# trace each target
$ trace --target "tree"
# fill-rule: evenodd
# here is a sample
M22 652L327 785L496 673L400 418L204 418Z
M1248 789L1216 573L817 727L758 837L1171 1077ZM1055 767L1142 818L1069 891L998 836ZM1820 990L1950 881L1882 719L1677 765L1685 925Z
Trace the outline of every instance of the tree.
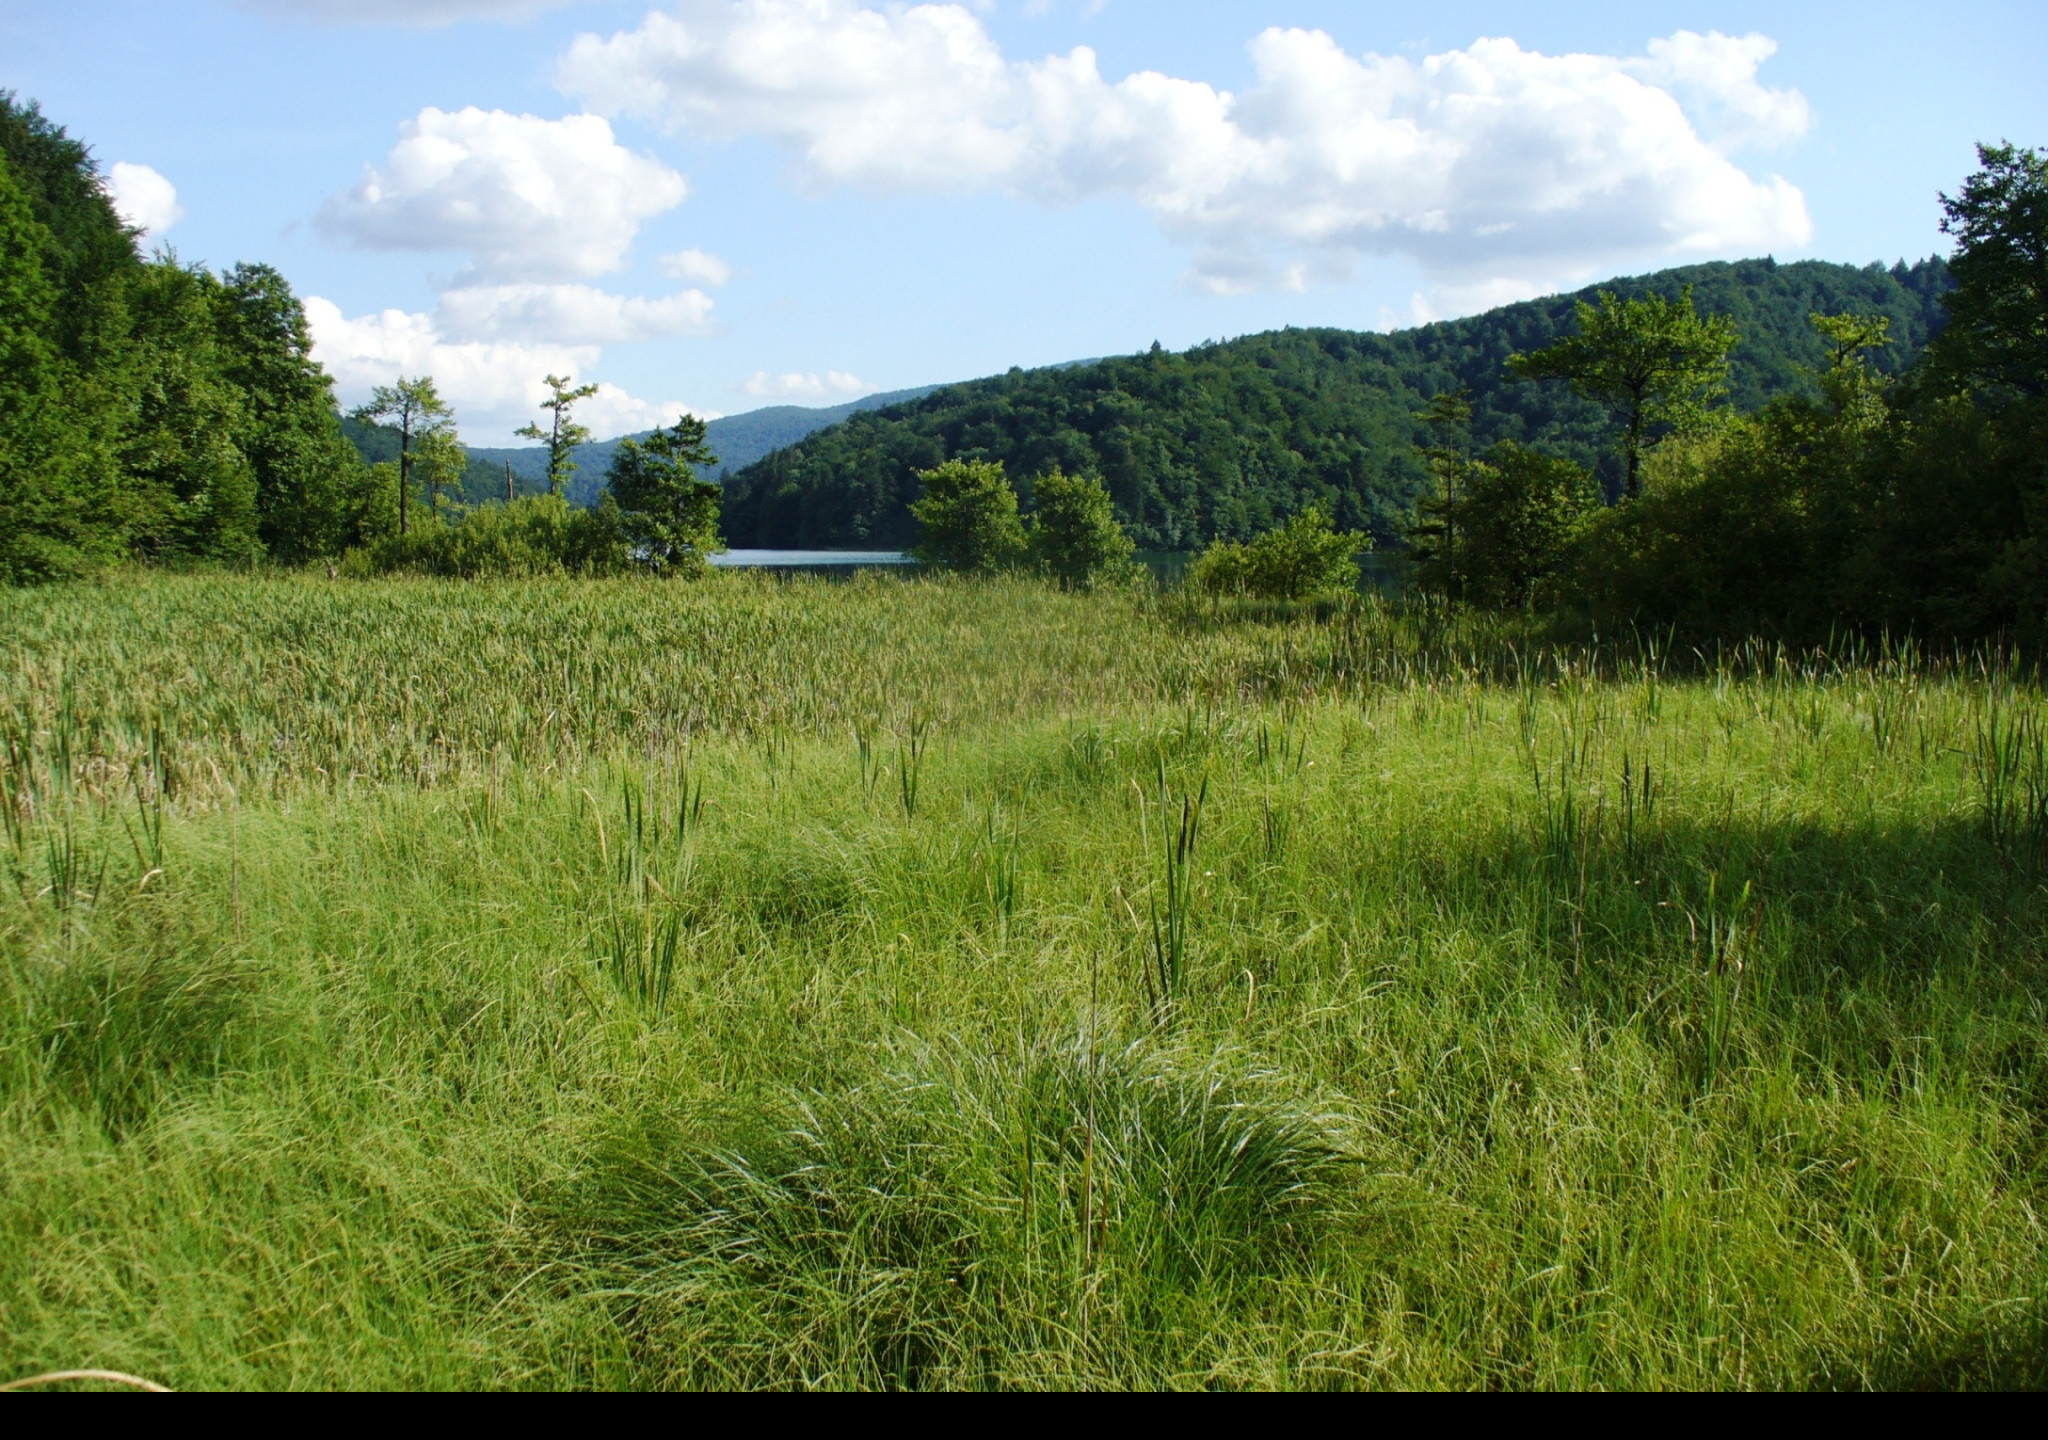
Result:
M1434 432L1435 444L1416 446L1419 455L1438 483L1437 493L1418 499L1416 520L1407 529L1411 552L1425 573L1434 577L1435 588L1456 597L1460 592L1457 558L1458 535L1455 518L1460 489L1471 462L1466 452L1472 411L1469 391L1462 387L1434 395L1427 406L1412 416Z
M43 262L50 235L35 218L4 154L0 154L0 584L45 579L82 569L95 555L95 517L82 505L74 457L65 453L66 417L61 410L63 365L48 337L56 296Z
M1871 367L1864 352L1887 345L1890 327L1889 317L1845 313L1832 315L1815 312L1808 319L1829 347L1825 364L1813 373L1823 396L1836 415L1875 423L1880 417L1878 413L1889 379Z
M134 232L115 212L88 147L43 115L35 102L19 103L12 91L0 91L0 149L43 232L45 269L53 288L50 338L67 359L88 366L117 347L122 328L123 276L131 277L142 267Z
M592 383L571 389L573 378L549 374L544 378L552 394L538 406L551 414L551 427L545 431L532 422L515 432L519 436L544 442L548 448L548 493L559 495L565 491L570 476L576 468L572 455L576 447L587 442L592 435L588 428L574 423L571 414L575 403L598 393L598 386Z
M1461 490L1438 505L1445 531L1461 536L1455 555L1447 548L1418 556L1419 579L1428 588L1469 599L1475 605L1492 609L1517 609L1529 602L1542 584L1557 574L1585 518L1599 507L1599 494L1591 474L1583 466L1503 440L1463 467Z
M967 573L991 573L1014 565L1026 552L1027 542L1018 514L1018 499L999 462L953 460L917 473L925 494L910 507L919 527L919 541L911 552L921 563Z
M709 556L724 549L719 530L720 486L697 478L697 467L717 465L718 458L707 445L705 422L687 414L666 430L656 430L643 441L627 438L616 449L607 475L606 492L619 506L622 526L630 542L653 568L696 578L705 571Z
M1898 452L1903 430L1884 398L1885 379L1864 356L1889 334L1884 317L1816 313L1809 321L1826 346L1821 363L1807 370L1821 393L1782 396L1756 413L1661 446L1646 459L1644 494L1636 504L1587 515L1571 562L1567 597L1572 607L1603 627L1630 623L1671 627L1694 636L1768 633L1816 642L1835 628L1874 627L1891 619L1888 591L1911 563L1887 556L1882 566L1871 566L1873 527L1899 485ZM1923 522L1916 526L1915 549L1934 529ZM1924 629L1924 616L1910 616L1900 628ZM1966 488L1951 476L1950 503Z
M247 424L239 443L254 469L259 536L271 557L298 562L319 554L335 554L362 538L358 522L369 481L367 466L343 433L330 378L312 357L312 342L303 307L282 275L268 265L238 264L224 275L215 297L221 373L247 397Z
M439 398L431 376L408 380L401 376L394 387L376 386L370 401L352 413L359 421L374 422L395 418L400 437L399 480L399 534L408 533L408 497L412 482L412 449L416 440L429 433L453 429L453 410Z
M1370 548L1370 538L1363 534L1334 531L1322 507L1312 505L1289 519L1284 525L1245 544L1218 539L1191 564L1186 582L1199 591L1219 595L1242 595L1261 599L1302 600L1356 591L1359 581L1358 554Z
M129 325L120 372L125 407L114 450L122 479L118 518L128 550L161 561L200 559L244 563L259 554L256 475L242 444L250 429L249 398L226 376L218 325L222 284L204 267L184 265L169 253L144 268L129 289Z
M441 492L445 489L460 493L468 463L468 454L452 429L430 429L419 436L412 465L419 486L428 496L431 514L438 519Z
M1030 536L1030 552L1043 572L1058 581L1063 589L1086 589L1127 560L1135 546L1117 520L1111 497L1098 479L1084 476L1070 476L1057 468L1037 479L1034 486L1036 504Z
M1956 288L1945 299L1950 322L1930 348L1929 359L1937 376L1955 387L2040 398L2048 394L2048 152L2005 145L1977 147L1981 170L1968 178L1958 196L1943 196L1943 232L1956 238L1956 251L1950 262Z
M1510 356L1509 372L1523 379L1562 379L1582 394L1620 411L1624 418L1625 493L1630 499L1640 494L1641 459L1651 426L1686 429L1701 423L1711 402L1726 391L1729 353L1738 337L1732 320L1724 316L1702 318L1695 309L1689 284L1676 301L1658 296L1623 301L1602 290L1597 307L1581 301L1575 308L1580 332L1535 352Z

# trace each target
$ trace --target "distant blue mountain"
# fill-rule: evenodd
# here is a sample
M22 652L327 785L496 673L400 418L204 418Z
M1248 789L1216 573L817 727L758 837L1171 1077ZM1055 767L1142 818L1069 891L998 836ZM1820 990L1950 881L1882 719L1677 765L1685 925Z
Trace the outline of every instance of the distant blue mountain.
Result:
M707 426L709 443L721 462L712 478L719 478L857 413L921 398L940 387L926 386L872 395L841 405L828 407L772 406L711 420ZM472 474L466 488L477 493L474 498L503 493L488 477L501 476L508 463L522 493L544 486L546 475L546 447L469 447ZM624 436L579 447L573 455L577 466L568 494L574 504L595 504L613 454ZM644 438L648 431L629 438Z

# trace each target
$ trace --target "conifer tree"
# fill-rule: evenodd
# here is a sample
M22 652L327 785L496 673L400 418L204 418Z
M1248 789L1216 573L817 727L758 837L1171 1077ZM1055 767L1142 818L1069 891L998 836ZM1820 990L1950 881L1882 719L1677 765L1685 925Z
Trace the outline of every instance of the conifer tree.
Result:
M572 387L573 378L549 374L544 379L551 393L539 406L551 414L551 425L546 431L531 422L516 432L519 436L544 442L548 448L548 481L550 494L562 495L576 466L572 458L575 448L589 441L591 434L588 428L573 422L571 415L575 403L598 393L597 384Z

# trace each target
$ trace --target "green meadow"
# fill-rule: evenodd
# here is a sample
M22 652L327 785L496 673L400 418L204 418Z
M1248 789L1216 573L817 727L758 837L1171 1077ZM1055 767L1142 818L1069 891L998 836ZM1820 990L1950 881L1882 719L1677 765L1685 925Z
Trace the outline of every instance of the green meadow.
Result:
M176 1387L1997 1387L2047 1384L2048 719L2035 678L1988 653L1665 651L1648 635L1560 649L1483 618L1371 598L1307 607L1062 592L1022 579L435 582L126 574L0 596L0 1377L100 1366Z

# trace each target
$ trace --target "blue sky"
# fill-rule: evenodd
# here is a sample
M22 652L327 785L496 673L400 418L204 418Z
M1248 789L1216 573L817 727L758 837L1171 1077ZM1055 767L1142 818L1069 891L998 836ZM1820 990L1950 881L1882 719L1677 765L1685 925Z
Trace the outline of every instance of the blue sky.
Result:
M477 442L502 441L530 412L543 372L566 367L607 387L586 409L601 432L789 400L820 405L883 389L1296 324L1382 328L1669 263L1761 253L1864 262L1938 250L1936 192L1961 180L1979 138L2048 143L2048 5L2025 3L1528 5L1026 0L913 7L846 0L688 0L660 5L532 0L0 0L0 80L93 144L124 205L189 261L276 263L310 303L322 354L349 401L376 379L431 369Z

